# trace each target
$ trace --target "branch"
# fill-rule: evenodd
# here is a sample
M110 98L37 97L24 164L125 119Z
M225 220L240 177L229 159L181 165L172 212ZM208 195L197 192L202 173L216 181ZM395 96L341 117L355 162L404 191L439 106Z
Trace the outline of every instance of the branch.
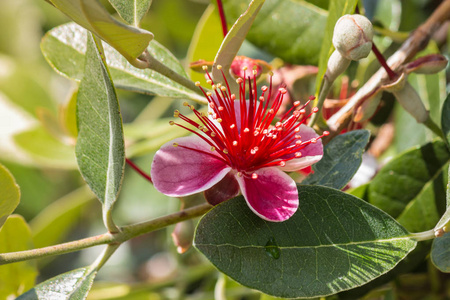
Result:
M0 254L0 265L27 260L72 252L87 248L104 244L114 244L118 245L130 239L168 226L186 220L201 216L210 210L212 206L207 203L190 208L165 216L145 222L122 227L118 233L112 233L108 232L103 234L75 241L47 247L23 251Z
M445 0L422 25L418 27L394 54L388 59L387 63L393 71L397 71L406 62L410 61L418 52L426 47L431 37L450 16L450 0ZM349 102L328 120L327 123L332 132L328 138L330 138L342 130L345 126L351 120L354 108L368 98L369 95L379 87L389 80L384 68L380 68L358 91L357 93L350 98Z

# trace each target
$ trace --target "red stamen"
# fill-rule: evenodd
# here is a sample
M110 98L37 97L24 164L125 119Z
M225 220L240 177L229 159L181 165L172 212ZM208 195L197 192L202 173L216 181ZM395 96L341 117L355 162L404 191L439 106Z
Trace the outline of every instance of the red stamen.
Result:
M132 168L139 174L144 178L150 182L151 183L152 183L152 179L151 179L150 175L149 175L142 170L130 160L131 159L126 158L126 163Z

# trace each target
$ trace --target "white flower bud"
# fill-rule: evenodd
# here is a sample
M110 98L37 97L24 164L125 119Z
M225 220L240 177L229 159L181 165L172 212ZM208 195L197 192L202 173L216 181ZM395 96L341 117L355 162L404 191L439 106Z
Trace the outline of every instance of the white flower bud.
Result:
M356 14L352 15L345 15L340 18L335 25L333 37L333 44L337 50L341 53L342 56L350 60L359 60L368 56L372 48L373 28L371 22L364 16Z

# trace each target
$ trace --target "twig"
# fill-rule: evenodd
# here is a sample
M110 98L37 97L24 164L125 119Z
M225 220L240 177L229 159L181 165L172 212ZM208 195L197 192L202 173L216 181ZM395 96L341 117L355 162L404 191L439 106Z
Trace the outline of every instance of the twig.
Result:
M91 247L104 244L120 244L130 239L168 226L179 222L201 216L210 210L212 206L207 203L190 208L165 216L145 222L122 227L118 233L112 233L108 232L103 234L70 242L47 247L23 251L0 254L0 265L27 260L72 252Z

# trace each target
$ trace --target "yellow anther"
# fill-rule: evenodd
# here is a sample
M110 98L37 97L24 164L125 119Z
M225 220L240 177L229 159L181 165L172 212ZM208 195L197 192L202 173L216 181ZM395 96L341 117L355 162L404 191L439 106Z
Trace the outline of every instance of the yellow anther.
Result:
M176 123L173 121L169 121L170 126L171 125L174 125Z
M284 161L280 161L279 165L282 167L284 167L286 164L286 162Z
M226 87L225 86L221 86L220 90L221 88L221 91L225 92L226 91Z
M217 118L216 120L219 124L220 122L221 124L222 120L221 118Z
M215 137L216 135L216 133L215 132L211 132L210 136L211 134L211 137Z
M216 86L217 88L221 88L222 84L221 83L217 83Z
M249 128L245 128L243 131L243 132L248 133L250 131Z
M211 85L213 84L213 81L210 79L209 79L205 81L207 82L207 83Z
M251 177L253 179L257 179L258 177L259 176L255 173L253 173Z
M201 85L199 81L196 81L195 84L198 88L200 85Z
M183 102L183 106L189 106L189 103L187 102Z
M213 151L215 151L215 147L211 146L210 150Z
M222 65L217 65L217 69L220 70L222 69Z
M205 64L204 66L203 64L202 69L206 71L208 68Z
M245 66L241 69L245 71L249 68L246 66Z
M208 92L205 94L209 97L213 94L210 92Z
M173 143L173 146L176 147L178 146L178 143Z
M227 149L223 149L223 153L226 154L228 154L229 153Z
M233 141L232 144L233 146L237 146L238 144L238 142L237 141Z
M297 158L302 156L303 155L299 152L296 152L295 154L295 158L296 156Z

